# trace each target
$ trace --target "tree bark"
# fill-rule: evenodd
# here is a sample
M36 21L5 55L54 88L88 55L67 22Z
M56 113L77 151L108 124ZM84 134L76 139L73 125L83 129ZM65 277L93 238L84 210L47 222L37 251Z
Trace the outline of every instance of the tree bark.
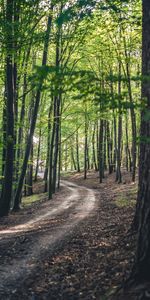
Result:
M47 192L48 188L48 170L49 166L50 154L50 148L51 132L51 117L53 105L53 97L52 100L51 104L49 108L48 119L48 126L47 141L47 148L46 163L44 175L45 186L44 187L44 192Z
M100 122L99 135L99 180L101 184L103 180L104 168L103 153L103 134L104 132L103 121L101 118Z
M142 111L141 120L141 130L140 153L139 178L139 183L137 205L136 217L137 227L139 224L138 235L137 248L136 259L135 264L133 270L133 276L140 281L150 280L150 140L149 142L150 134L150 117L147 121L144 114L146 113L150 115L150 80L144 80L144 76L150 77L150 0L142 0L143 16L143 27L142 50L142 75L143 79L142 84L142 97L146 104L146 109Z
M27 172L27 183L26 181L27 185L27 196L31 196L33 193L33 141L32 143L30 157L30 159Z
M79 152L79 142L78 133L78 129L76 132L76 155L77 167L77 171L80 172L80 165Z
M5 169L4 173L5 177L3 184L1 197L0 202L0 216L8 215L12 198L13 177L14 145L14 96L13 73L13 9L14 1L12 0L7 0L6 5L6 18L7 26L6 30L7 34L6 41L6 61L5 59L6 65L6 113L7 117L6 124L6 156Z
M95 136L96 124L94 124L92 138L92 144L93 158L93 164L95 171L99 171L98 170L96 159L95 143Z
M116 180L119 184L120 183L122 182L121 167L121 151L122 135L122 120L121 103L121 62L119 62L119 71L118 75L119 73L118 88L118 95L119 99L118 106L119 104L118 115L119 113L118 120L118 136L117 153L117 165L116 176Z
M85 132L85 136L84 149L84 179L87 179L87 158L88 160L87 156L88 152L87 151L88 143L87 139L88 129L88 125L87 112L87 108L85 103L85 125L84 123L85 129L84 127Z
M36 164L35 175L34 180L36 183L38 174L39 168L39 163L40 155L41 141L41 137L42 131L40 126L39 137L38 147L37 154L37 159Z

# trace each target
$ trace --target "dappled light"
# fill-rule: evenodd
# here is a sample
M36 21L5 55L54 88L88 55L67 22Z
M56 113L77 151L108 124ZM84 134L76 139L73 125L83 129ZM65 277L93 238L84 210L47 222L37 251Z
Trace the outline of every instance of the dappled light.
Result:
M0 176L0 299L5 300L100 300L144 300L149 298L150 260L150 126L150 0L0 0Z

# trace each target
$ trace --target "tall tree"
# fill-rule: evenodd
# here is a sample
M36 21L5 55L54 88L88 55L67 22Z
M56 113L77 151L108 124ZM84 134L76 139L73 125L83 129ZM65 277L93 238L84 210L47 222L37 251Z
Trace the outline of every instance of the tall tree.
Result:
M134 275L137 279L141 281L150 280L150 0L142 0L143 20L143 25L142 56L142 98L146 105L145 109L143 109L141 117L141 130L140 153L139 178L138 203L138 212L139 224L138 237L136 259L134 269Z
M6 69L6 155L6 159L4 175L5 176L3 184L1 197L0 202L0 216L3 216L8 214L10 207L12 196L13 173L14 149L14 86L13 82L14 78L13 59L13 9L14 1L12 0L7 0L6 5L6 17L5 21L6 37L5 39L6 43L6 57L5 61Z

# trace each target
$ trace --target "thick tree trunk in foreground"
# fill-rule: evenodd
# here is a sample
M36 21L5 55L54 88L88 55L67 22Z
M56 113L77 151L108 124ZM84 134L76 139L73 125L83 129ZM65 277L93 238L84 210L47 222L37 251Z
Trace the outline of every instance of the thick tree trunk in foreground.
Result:
M141 281L150 279L150 144L149 140L150 136L150 119L146 120L145 113L149 116L150 112L150 81L148 80L142 82L142 97L146 102L146 110L142 112L141 129L140 157L139 174L139 186L137 208L136 217L139 224L138 236L137 249L136 259L134 269L134 275L137 279ZM150 76L150 0L142 0L143 10L143 38L142 71L142 76Z
M7 115L6 124L6 157L5 170L4 172L5 178L3 183L1 199L0 200L0 216L3 216L8 214L10 207L12 195L13 173L14 148L14 97L13 74L13 25L12 27L13 21L13 7L14 1L10 0L7 0L6 7L6 19L7 25L6 32L7 30L6 45L6 117Z

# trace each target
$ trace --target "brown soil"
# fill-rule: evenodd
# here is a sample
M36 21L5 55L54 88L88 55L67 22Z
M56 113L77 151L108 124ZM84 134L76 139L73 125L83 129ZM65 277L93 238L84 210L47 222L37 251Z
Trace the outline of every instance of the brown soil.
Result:
M69 300L111 299L111 294L122 282L128 275L132 266L135 248L135 236L129 231L134 212L135 192L135 185L133 185L127 175L124 175L124 184L120 184L114 183L114 175L108 176L101 185L98 182L98 174L93 172L88 174L88 180L82 180L83 174L75 174L66 179L70 181L64 181L59 193L57 192L52 201L48 201L43 198L40 202L22 210L18 214L13 214L0 220L1 227L0 230L0 299L4 300L29 299L33 300L40 299L57 299Z

